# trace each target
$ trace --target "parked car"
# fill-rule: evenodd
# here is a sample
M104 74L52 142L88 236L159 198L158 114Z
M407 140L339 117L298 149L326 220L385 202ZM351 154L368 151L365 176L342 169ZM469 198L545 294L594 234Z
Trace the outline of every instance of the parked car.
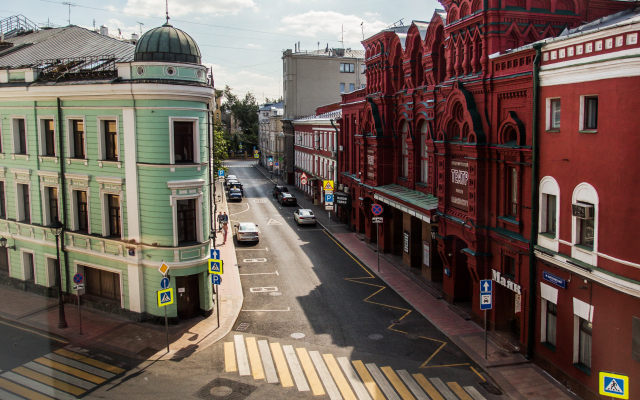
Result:
M237 180L237 176L235 175L227 175L229 176L225 176L225 186L227 186L229 181L236 180Z
M281 205L297 205L297 201L296 197L292 194L288 192L283 192L278 195L278 200Z
M235 188L231 188L229 191L229 201L242 201L242 193L240 189Z
M244 194L243 185L239 182L235 181L237 182L230 183L229 188L229 190L233 189L237 189L240 190L242 196L244 196Z
M239 242L249 241L254 242L259 242L259 230L257 225L251 222L244 222L236 225L236 240Z
M233 180L229 180L226 184L227 191L228 190L233 186L236 185L238 185L241 183L238 180L234 179Z
M294 219L298 225L307 224L316 225L316 219L314 214L312 210L308 209L299 209L294 212Z
M288 191L287 187L278 185L275 185L273 191L273 196L274 198L278 198L278 195L283 192L288 192Z

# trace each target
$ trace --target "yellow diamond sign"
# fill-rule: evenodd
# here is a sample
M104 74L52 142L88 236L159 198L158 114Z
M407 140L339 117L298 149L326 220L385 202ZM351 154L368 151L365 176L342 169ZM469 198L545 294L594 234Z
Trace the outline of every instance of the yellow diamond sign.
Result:
M170 268L167 264L163 261L161 265L158 269L160 273L164 276L166 275Z
M333 191L334 189L334 182L330 180L324 180L323 183L323 189L326 191Z

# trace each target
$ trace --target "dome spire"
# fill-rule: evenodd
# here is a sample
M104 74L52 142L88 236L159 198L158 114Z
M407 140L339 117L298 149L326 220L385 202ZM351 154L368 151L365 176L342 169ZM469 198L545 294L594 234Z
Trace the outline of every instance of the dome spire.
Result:
M166 0L166 25L169 25L169 19L170 19L168 11L168 0Z

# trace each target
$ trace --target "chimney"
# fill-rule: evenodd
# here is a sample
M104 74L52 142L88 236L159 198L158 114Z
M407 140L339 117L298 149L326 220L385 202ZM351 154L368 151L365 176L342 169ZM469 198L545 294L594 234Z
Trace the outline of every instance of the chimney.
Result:
M298 52L297 48L297 44L295 42L294 45L294 53L297 53Z
M107 27L103 25L100 28L100 34L104 36L108 36L108 27Z

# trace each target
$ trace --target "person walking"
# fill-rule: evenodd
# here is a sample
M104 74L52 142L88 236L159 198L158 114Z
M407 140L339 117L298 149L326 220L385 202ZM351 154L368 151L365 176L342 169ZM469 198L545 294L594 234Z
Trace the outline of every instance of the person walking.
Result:
M219 212L219 215L217 216L218 226L218 231L220 231L222 230L223 220L223 212Z
M225 211L224 214L222 217L223 218L222 220L223 240L223 244L226 244L227 237L228 231L228 224L229 220L228 216Z

